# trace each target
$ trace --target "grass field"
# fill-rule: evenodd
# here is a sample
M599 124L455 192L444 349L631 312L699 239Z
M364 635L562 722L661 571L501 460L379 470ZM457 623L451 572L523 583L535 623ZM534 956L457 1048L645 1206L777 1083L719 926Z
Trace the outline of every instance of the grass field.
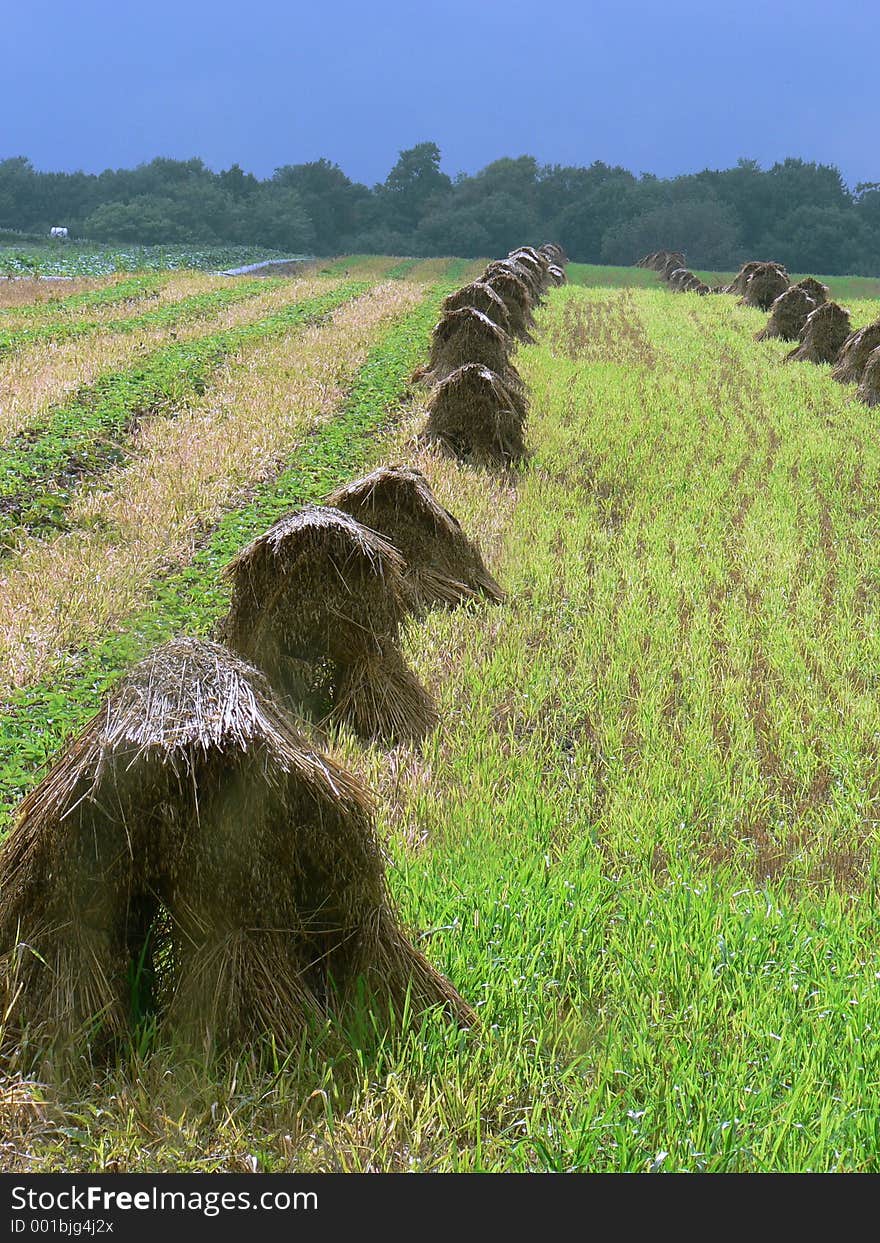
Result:
M651 270L634 267L600 267L592 265L571 263L566 270L570 283L596 287L622 288L627 287L654 288L660 280L659 274ZM847 304L852 300L874 299L880 297L880 278L852 276L822 276L822 280L829 286L833 298ZM710 286L729 284L737 273L712 270L700 270L695 273ZM791 280L798 280L811 273L794 273Z
M228 599L218 571L231 554L280 515L382 461L412 461L480 544L510 598L505 605L434 614L407 631L408 654L441 703L441 724L421 750L365 748L340 732L333 753L376 789L393 893L424 951L480 1012L481 1028L462 1035L429 1018L416 1033L388 1033L366 1015L347 1032L327 1030L310 1046L210 1066L174 1054L145 1029L119 1065L78 1086L0 1078L0 1168L90 1170L876 1171L880 1166L878 893L880 580L878 418L822 367L782 364L785 344L752 339L767 317L728 298L670 294L651 271L570 267L573 284L553 292L540 314L537 341L516 356L530 393L529 463L503 476L459 467L413 446L423 411L406 378L423 356L442 295L481 265L345 257L309 284L287 282L270 311L330 292L338 301L316 323L295 319L269 335L236 340L214 368L116 432L122 449L65 492L63 529L21 529L0 570L0 812L5 820L61 742L89 715L106 685L152 644L175 633L207 634ZM842 290L857 327L878 316L868 282ZM14 424L46 449L45 403ZM0 472L22 468L21 441L0 447ZM218 332L218 308L198 331ZM86 356L105 337L83 336Z

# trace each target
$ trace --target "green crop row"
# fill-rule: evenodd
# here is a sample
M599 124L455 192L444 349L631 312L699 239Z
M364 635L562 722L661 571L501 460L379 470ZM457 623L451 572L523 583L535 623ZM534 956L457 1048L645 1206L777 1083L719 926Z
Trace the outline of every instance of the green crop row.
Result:
M134 316L109 321L71 320L55 321L28 328L4 332L0 329L0 355L33 344L52 341L57 342L90 336L99 332L109 334L123 334L154 328L166 328L207 317L228 306L250 300L278 286L278 277L247 281L240 285L193 295Z
M9 546L25 532L34 533L63 529L72 491L84 476L93 476L128 459L127 435L143 416L176 409L181 402L204 391L209 375L234 351L250 343L286 333L298 325L314 322L370 287L366 282L349 282L329 292L286 307L261 320L187 341L165 344L136 367L105 375L48 413L42 426L23 430L0 448L0 548Z
M188 566L156 583L151 606L87 651L68 654L65 665L47 681L29 687L15 694L0 724L0 826L7 822L16 802L34 782L39 770L71 732L81 727L96 707L102 695L124 669L153 646L183 632L196 636L208 634L228 606L228 591L219 571L241 547L294 507L319 500L366 465L377 432L394 421L406 391L410 373L424 355L429 334L448 286L436 287L412 312L386 331L369 354L341 410L332 421L322 424L294 449L282 472L256 489L247 505L225 513Z
M71 295L65 298L54 298L20 307L10 307L0 308L0 324L4 315L13 315L17 318L43 318L85 308L106 306L146 297L159 290L167 281L167 274L152 273L132 277L99 289Z

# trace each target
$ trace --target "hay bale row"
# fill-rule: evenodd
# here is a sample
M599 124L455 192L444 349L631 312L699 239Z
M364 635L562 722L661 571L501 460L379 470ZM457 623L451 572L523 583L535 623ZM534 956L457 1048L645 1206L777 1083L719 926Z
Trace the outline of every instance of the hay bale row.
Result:
M431 386L427 420L421 439L454 457L481 467L505 467L522 460L526 453L525 426L527 411L523 383L510 357L517 342L531 343L535 307L543 300L549 287L564 284L566 258L560 246L549 242L538 248L522 247L510 252L505 259L490 262L480 278L445 299L441 318L434 330L428 362L414 373L413 380Z
M685 255L681 252L661 250L645 256L635 264L638 267L661 272L671 264L674 266L670 270L677 268L684 268L686 264Z
M692 272L684 267L672 270L668 275L663 275L673 292L693 292L702 296L711 292L710 287Z
M792 285L774 300L771 307L771 315L767 325L754 337L758 341L775 338L790 341L797 341L809 315L818 305L803 286Z
M346 725L363 740L418 743L437 721L436 705L402 654L401 631L407 617L481 598L500 602L505 595L455 518L438 503L421 473L403 465L382 468L283 519L244 548L226 568L232 603L212 642L182 639L158 649L125 676L23 804L0 856L0 993L5 1047L34 1062L47 1052L105 1055L128 1037L142 1010L216 1050L268 1035L287 1048L367 991L378 1014L417 1013L434 1006L463 1026L476 1021L472 1009L407 939L388 895L370 798L360 782L309 744L297 720ZM549 244L538 251L523 247L446 301L423 378L433 384L426 437L474 463L503 464L523 458L526 401L510 357L514 339L527 339L534 307L550 285L564 280L562 250Z

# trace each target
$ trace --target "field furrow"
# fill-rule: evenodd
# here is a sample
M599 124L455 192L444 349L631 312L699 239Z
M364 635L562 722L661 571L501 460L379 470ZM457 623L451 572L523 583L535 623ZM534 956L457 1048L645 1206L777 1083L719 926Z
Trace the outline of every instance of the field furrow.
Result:
M151 273L116 280L95 289L65 293L67 286L58 287L47 297L21 304L6 305L0 296L0 330L6 332L13 328L24 327L38 322L78 315L99 315L121 304L134 304L142 300L162 296L176 280L167 274Z
M410 373L422 354L445 287L434 291L398 283L382 286L340 310L325 324L229 361L215 389L171 423L146 427L131 466L115 475L105 493L85 501L76 516L81 526L49 543L25 547L0 582L0 677L8 709L0 739L0 805L7 814L17 794L33 777L35 767L91 710L102 685L157 638L179 632L205 634L219 617L226 596L218 571L243 543L298 503L320 499L364 462L374 431L393 415ZM155 602L140 613L145 597ZM47 574L56 586L47 591Z
M122 370L169 341L183 342L206 334L204 319L196 318L186 323L144 327L127 333L99 332L82 341L48 342L29 347L0 358L0 438L7 439L21 430L38 424L47 410L84 386L95 383L105 373ZM304 278L291 281L273 281L259 296L236 301L214 312L211 332L229 330L265 317L297 299L310 297L333 287L333 282L318 278Z
M50 532L67 525L67 507L78 489L101 475L108 467L125 463L128 455L127 442L145 419L161 414L164 419L173 419L189 396L203 392L215 368L233 351L249 342L258 342L322 318L342 302L364 291L365 283L351 283L293 303L265 319L159 350L134 370L103 377L97 385L78 394L75 400L50 412L43 427L31 429L0 446L0 542L8 548L27 534Z

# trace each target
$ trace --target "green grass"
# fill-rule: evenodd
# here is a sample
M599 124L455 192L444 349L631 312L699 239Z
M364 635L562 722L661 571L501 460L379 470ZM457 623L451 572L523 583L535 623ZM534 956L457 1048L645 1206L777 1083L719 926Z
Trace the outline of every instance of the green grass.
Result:
M203 393L212 374L233 351L316 321L369 287L365 282L347 282L334 290L289 306L253 323L160 347L134 367L105 375L62 404L48 411L39 425L24 430L0 446L0 550L12 548L23 535L47 534L65 527L67 508L74 490L112 466L118 467L127 461L131 432L142 418L159 413L171 416L187 398ZM186 301L200 302L207 298L217 308L215 293ZM218 292L242 295L238 289Z
M654 288L661 282L658 274L654 271L632 267L614 267L572 263L567 268L568 281L573 284L598 288L621 288L625 287ZM834 298L845 303L855 300L880 298L880 278L820 275L819 279L828 285ZM707 270L697 270L695 274L711 286L730 283L736 273ZM798 273L792 275L792 280L798 280L807 275L818 274Z
M343 747L380 788L381 829L390 855L390 882L408 925L424 931L422 946L481 1013L482 1029L464 1037L429 1019L415 1034L379 1033L369 1024L261 1062L252 1050L233 1066L205 1067L147 1045L77 1096L56 1096L47 1120L15 1140L15 1163L66 1169L228 1169L303 1170L877 1171L880 995L877 901L880 543L877 539L880 454L875 415L819 366L782 364L784 343L753 341L765 317L726 298L701 299L599 283L556 290L539 318L540 339L517 358L531 395L530 462L506 481L464 470L459 515L469 528L500 522L503 545L496 571L510 593L506 606L435 613L409 633L410 656L441 699L442 725L419 754ZM305 444L267 506L228 521L217 553L157 590L155 606L130 631L70 660L57 685L22 699L3 725L3 776L24 788L34 777L18 753L28 738L50 751L124 664L180 624L201 634L223 603L215 572L223 556L293 501L318 495L381 449L370 440L426 340L437 299L374 353L332 439ZM351 452L351 418L367 437ZM302 454L320 443L315 470Z

